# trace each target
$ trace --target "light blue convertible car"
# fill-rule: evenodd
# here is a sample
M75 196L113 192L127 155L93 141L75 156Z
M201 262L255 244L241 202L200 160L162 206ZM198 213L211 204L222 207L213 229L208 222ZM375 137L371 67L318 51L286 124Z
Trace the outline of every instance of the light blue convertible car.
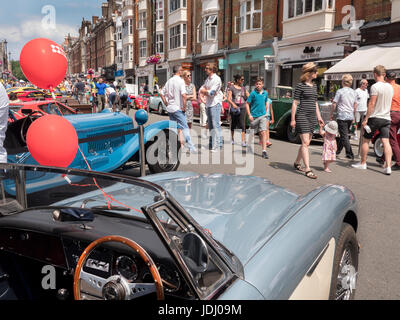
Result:
M0 299L123 300L140 299L183 299L187 300L208 299L353 299L356 293L359 248L356 233L358 225L356 200L352 192L343 186L331 185L320 187L305 195L299 195L258 177L215 174L204 175L188 172L174 172L157 174L139 179L121 175L35 166L9 164L0 166L7 171L2 177L2 184L12 179L17 187L15 196L2 190L3 198L0 204ZM45 192L27 193L25 187L26 176L41 173L58 176L67 174L70 179L78 175L81 182L60 187L49 187Z
M130 116L117 112L112 112L107 109L101 113L68 115L63 116L75 127L78 136L80 149L84 156L78 151L75 158L68 168L81 169L88 169L103 172L110 172L128 165L137 167L140 159L140 149L139 130ZM176 122L168 121L159 121L144 127L144 151L146 155L146 163L151 173L157 173L175 171L179 166L179 159L178 155L180 146L178 143ZM9 123L4 144L8 152L8 162L18 164L38 164L29 152L26 143L26 135L30 125L39 117L43 116L43 113L28 110L26 117ZM52 187L64 182L60 179L51 179L47 174L29 174L27 187L29 191L38 191L42 188L47 188L49 183ZM147 120L146 113L142 110L145 115L144 121Z

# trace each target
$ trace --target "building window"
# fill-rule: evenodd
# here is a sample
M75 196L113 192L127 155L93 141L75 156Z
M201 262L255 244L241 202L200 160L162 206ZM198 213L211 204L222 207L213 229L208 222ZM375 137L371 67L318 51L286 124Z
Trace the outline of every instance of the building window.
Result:
M139 25L138 29L146 29L146 11L144 11L139 13L139 20L138 18Z
M117 50L117 63L120 64L123 62L123 51L121 50Z
M133 61L133 45L131 44L129 44L129 61Z
M292 18L297 16L301 16L305 14L311 13L323 10L324 8L324 0L286 0L286 2L287 18ZM326 4L326 9L334 9L335 5L335 1L333 0L329 0L325 2Z
M260 30L262 25L262 0L249 0L241 3L240 10L239 25L237 20L236 23L236 34L238 29L241 32L256 30Z
M139 45L139 57L142 58L146 58L147 56L147 41L145 40L140 40Z
M156 34L156 52L162 54L160 53L164 53L164 35L163 33L160 33Z
M187 28L186 24L179 24L169 29L169 49L175 49L180 47L184 47L186 46Z
M181 8L186 8L186 0L169 0L169 13L170 13L177 10Z
M211 15L203 18L197 29L197 39L198 43L205 41L216 40L217 40L217 32L218 20L217 15Z
M129 19L129 35L133 35L133 19Z
M123 49L123 60L124 62L128 62L129 60L129 46L125 46Z
M156 13L156 20L159 21L164 19L164 1L162 0L156 0L156 9L155 7Z

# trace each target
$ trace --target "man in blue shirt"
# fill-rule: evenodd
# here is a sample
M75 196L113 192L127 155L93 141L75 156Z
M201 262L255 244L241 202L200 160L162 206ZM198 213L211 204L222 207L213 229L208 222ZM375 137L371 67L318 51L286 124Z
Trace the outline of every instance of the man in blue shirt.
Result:
M98 82L97 84L96 82L97 95L97 99L99 112L103 110L105 106L105 90L107 86L103 81L103 78L100 78Z
M256 82L256 87L250 94L248 100L247 98L246 107L247 113L249 117L251 129L255 130L255 132L259 134L262 146L262 156L265 160L269 158L266 150L266 139L267 123L268 93L263 89L264 83L263 78L258 78Z

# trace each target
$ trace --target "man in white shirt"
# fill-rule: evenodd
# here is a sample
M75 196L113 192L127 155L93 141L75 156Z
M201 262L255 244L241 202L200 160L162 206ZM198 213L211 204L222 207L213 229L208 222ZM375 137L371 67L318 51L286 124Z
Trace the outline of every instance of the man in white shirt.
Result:
M362 79L360 83L360 88L355 89L356 93L356 101L357 107L355 115L356 127L356 129L361 120L362 121L367 111L367 110L369 95L367 88L368 86L368 82L366 79ZM355 138L357 138L357 129L355 132Z
M108 85L105 90L106 96L106 103L110 104L109 105L109 108L112 108L114 112L115 110L115 105L114 105L116 98L116 92L114 88L110 85Z
M217 70L217 66L213 63L207 63L205 70L208 76L203 86L202 94L206 95L206 111L208 122L209 129L211 130L211 152L217 152L218 148L222 148L223 144L222 140L222 136L221 121L220 122L223 98L223 94L221 90L222 84L220 77L216 74Z
M387 175L391 175L391 169L392 151L389 140L389 136L391 120L390 111L394 92L393 88L390 84L385 82L386 69L380 65L374 68L374 76L376 83L371 88L371 96L366 115L362 125L364 128L364 137L361 149L361 162L357 164L353 164L352 166L357 169L367 169L366 161L369 148L369 143L377 129L380 131L382 142L383 142L386 165L383 172Z
M190 152L196 152L196 149L192 142L189 129L184 111L185 111L186 102L187 98L186 93L185 83L181 76L183 71L181 66L175 65L173 69L174 76L168 80L164 87L161 91L160 96L165 105L171 121L177 122L179 135L182 146L184 146L184 142L182 136L182 132L186 141L188 148Z
M7 152L3 145L4 144L5 136L8 124L9 104L9 99L6 91L3 85L0 82L0 163L7 163Z

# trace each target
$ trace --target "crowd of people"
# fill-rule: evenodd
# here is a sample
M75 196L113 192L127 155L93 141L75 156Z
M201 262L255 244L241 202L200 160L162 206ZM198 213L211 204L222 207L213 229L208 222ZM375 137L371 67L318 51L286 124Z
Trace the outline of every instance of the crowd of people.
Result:
M113 112L117 110L116 104L120 98L127 100L131 103L130 98L125 86L121 82L111 81L106 81L102 77L95 79L83 80L79 78L72 81L67 79L57 88L62 94L72 96L82 104L92 104L96 111L100 112L107 107L113 109Z
M318 178L310 168L308 148L312 137L314 128L318 121L320 128L320 133L324 138L323 154L324 172L331 172L328 165L335 161L337 156L345 149L347 159L354 160L354 156L349 138L350 129L352 125L360 124L360 138L362 138L361 151L361 161L351 166L357 169L367 169L366 161L370 142L375 132L379 130L384 148L384 158L377 161L384 165L384 173L389 176L393 170L400 170L400 149L396 134L400 128L400 85L396 84L396 72L387 72L384 66L378 65L373 69L375 82L367 93L368 81L364 78L360 83L360 88L352 90L353 78L349 73L342 76L342 88L337 91L332 103L331 120L326 125L321 116L317 101L317 89L313 81L317 76L318 69L314 63L309 63L303 66L301 80L295 89L292 110L291 126L301 135L301 146L294 164L294 169L305 172L306 176L312 179ZM336 121L332 120L335 109L337 112ZM396 163L392 167L392 158L393 152ZM302 160L304 165L300 165Z
M400 128L400 85L396 84L396 72L387 72L383 66L377 66L374 70L375 82L368 91L368 82L365 78L360 81L360 87L353 91L353 77L346 73L342 78L342 88L337 91L333 100L330 120L326 124L322 118L318 102L317 86L314 82L319 71L314 63L308 63L303 66L300 81L295 87L292 108L290 125L300 136L301 144L294 162L294 169L303 172L307 178L317 179L317 175L310 168L309 146L317 123L320 127L320 134L324 140L322 159L325 172L332 172L329 167L344 150L346 159L354 160L354 155L350 141L350 133L352 125L356 128L354 138L358 139L357 126L360 130L361 148L361 162L352 165L353 168L365 170L369 144L375 132L379 130L385 154L376 160L384 166L384 173L390 175L393 170L400 170L400 148L397 138L397 133ZM208 63L205 68L207 77L203 85L197 90L191 79L191 73L178 65L173 68L174 75L170 78L162 89L155 87L165 105L171 121L177 122L180 142L189 152L196 153L197 149L192 141L190 133L193 121L193 101L198 101L200 109L200 126L209 130L209 147L212 152L217 152L223 148L221 121L224 100L229 103L231 143L235 143L235 133L238 129L241 134L241 147L247 147L246 130L249 122L251 131L259 135L263 159L269 159L267 150L271 145L269 131L269 126L274 123L274 114L271 100L261 77L256 80L255 89L250 92L244 84L244 76L239 74L224 88L221 79L218 75L216 63ZM93 104L98 113L107 107L116 110L116 104L120 99L131 103L127 88L120 82L105 82L103 78L84 80L78 78L73 81L67 79L56 88L62 94L72 96L81 103ZM24 82L13 82L9 81L2 84L2 89L30 85ZM142 83L141 91L149 90ZM394 156L395 163L392 167L392 156ZM336 120L332 119L336 110ZM0 147L0 159L2 153Z
M234 75L234 82L229 82L224 91L221 79L217 73L217 66L213 63L208 63L205 68L207 77L204 83L197 91L191 80L190 72L177 65L173 69L174 76L169 79L161 91L160 96L167 109L171 121L175 121L178 125L180 141L182 146L186 146L189 152L195 153L197 150L190 137L190 131L193 121L193 101L197 99L200 109L200 126L209 129L210 133L209 148L214 153L223 148L221 121L221 114L223 110L223 101L227 100L230 105L230 117L232 144L234 144L234 134L237 129L241 131L241 147L247 147L246 138L246 117L250 122L250 127L259 134L262 147L262 158L268 159L267 148L273 144L269 141L269 124L274 122L272 106L272 100L268 98L268 93L264 88L264 79L258 78L256 82L256 87L250 94L244 85L244 77L240 75Z

